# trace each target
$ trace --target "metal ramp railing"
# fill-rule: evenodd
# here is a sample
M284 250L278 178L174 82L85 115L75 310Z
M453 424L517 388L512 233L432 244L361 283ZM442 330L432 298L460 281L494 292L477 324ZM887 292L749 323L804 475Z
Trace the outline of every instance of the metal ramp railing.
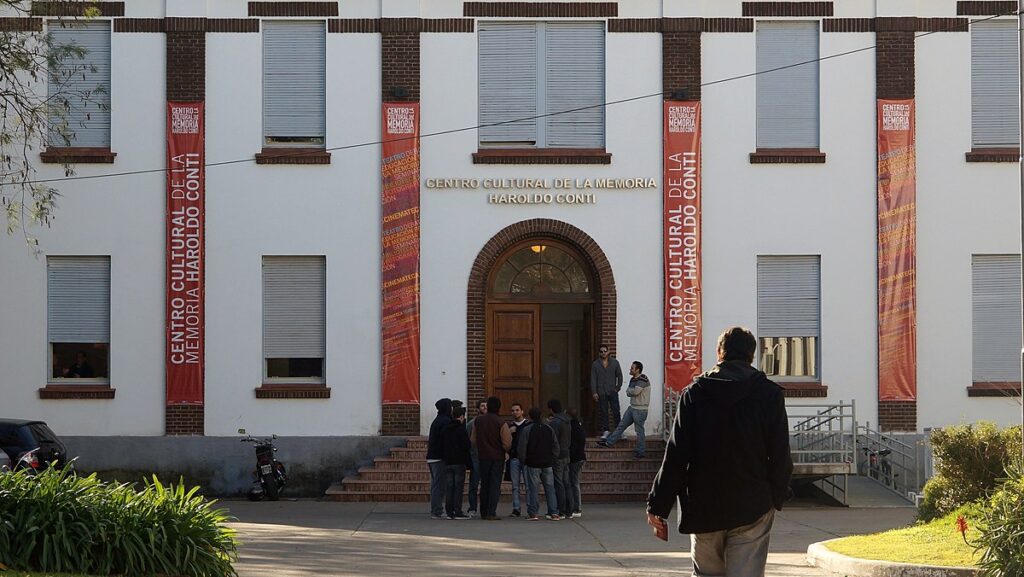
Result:
M920 472L917 466L917 448L871 428L867 422L865 426L857 426L857 470L859 475L875 481L910 502L914 502L913 494L920 492L921 484Z

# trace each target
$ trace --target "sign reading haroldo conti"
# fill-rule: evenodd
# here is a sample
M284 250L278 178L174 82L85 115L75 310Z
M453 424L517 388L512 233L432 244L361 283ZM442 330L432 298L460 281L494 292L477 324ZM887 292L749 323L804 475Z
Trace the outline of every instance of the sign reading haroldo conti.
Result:
M426 178L423 187L430 190L478 190L493 191L488 194L488 204L596 204L597 198L594 192L600 190L640 190L649 189L656 190L659 186L655 178L638 177L640 178Z

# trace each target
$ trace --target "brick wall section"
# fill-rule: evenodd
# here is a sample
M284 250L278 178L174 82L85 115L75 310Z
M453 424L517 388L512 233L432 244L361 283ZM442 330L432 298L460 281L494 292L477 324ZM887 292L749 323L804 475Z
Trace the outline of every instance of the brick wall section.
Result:
M168 31L166 35L166 54L167 74L166 85L168 101L205 101L205 32L172 32Z
M966 15L989 16L1009 14L1015 14L1018 8L1018 2L1014 0L1008 0L1004 1L957 1L957 15Z
M671 98L674 91L681 90L686 90L688 100L701 100L701 32L663 32L662 36L663 50L662 90L666 98Z
M173 406L167 406L165 412L165 434L168 436L200 436L204 435L204 407L191 405L175 405Z
M420 404L383 404L382 409L382 423L381 434L387 436L420 436Z
M593 239L581 230L567 223L550 219L533 219L516 223L505 228L489 240L481 250L471 268L467 291L467 399L470 406L485 397L486 368L485 363L485 324L487 281L488 274L500 255L507 249L524 240L536 238L546 238L563 242L577 249L596 274L594 290L598 297L594 312L595 332L597 341L608 345L613 355L616 351L616 333L617 297L614 278L609 261L602 250Z
M555 17L578 18L593 18L614 17L618 16L618 2L464 2L464 17L529 17L544 18Z
M878 406L879 412L879 427L882 432L917 432L917 405L916 401L880 401Z
M381 77L383 102L418 102L420 98L420 52L419 19L381 19L381 60L382 64ZM404 89L405 96L396 96L393 89Z
M76 17L85 16L85 9L95 9L99 11L98 16L107 17L123 17L125 12L125 2L90 2L68 1L54 1L50 2L33 2L31 8L32 15L39 16L67 16Z
M833 19L822 19L822 28L823 32L875 32L875 22L874 18L835 18Z
M829 1L821 2L743 2L742 9L742 15L746 17L798 17L833 16L833 2Z
M248 2L248 15L254 17L338 17L338 3L333 1L311 2Z

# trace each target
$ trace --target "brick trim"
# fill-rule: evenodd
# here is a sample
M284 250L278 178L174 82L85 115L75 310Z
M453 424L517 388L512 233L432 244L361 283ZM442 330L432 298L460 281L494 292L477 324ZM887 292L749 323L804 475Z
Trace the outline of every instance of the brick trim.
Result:
M918 18L916 30L920 32L969 32L969 19L965 18L951 18Z
M832 18L822 20L822 31L827 33L832 32L875 32L875 18Z
M327 21L328 33L379 33L381 28L380 25L380 19L332 19Z
M917 432L917 401L888 401L880 400L878 404L879 427L882 432Z
M260 21L255 19L246 19L242 18L232 19L225 18L221 19L206 19L206 31L212 33L258 33L260 30Z
M695 100L701 100L701 83L702 79L701 62L701 32L662 32L662 89L665 94L669 95L678 90L686 90L688 99Z
M58 17L62 16L77 17L85 16L86 9L95 9L99 11L98 17L123 17L125 12L125 2L86 2L64 1L32 1L31 12L32 16L47 16Z
M427 33L471 33L475 32L475 20L464 18L449 18L445 19L422 19L420 31Z
M165 405L165 436L203 436L205 432L205 414L203 405Z
M970 386L966 387L968 397L1021 397L1021 382L975 382Z
M101 400L114 399L116 390L107 385L48 385L37 390L40 399L49 400Z
M974 148L965 155L966 162L1012 163L1017 163L1020 159L1020 148Z
M205 52L206 40L204 31L166 31L166 92L168 101L177 102L205 101ZM184 25L194 26L195 23L176 22L175 26Z
M389 404L382 404L381 419L381 434L387 436L418 436L420 432L420 404Z
M995 16L1000 15L1008 15L1015 14L1018 9L1018 2L1015 0L1007 0L1003 1L957 1L957 15Z
M536 238L560 241L578 250L593 272L598 300L594 306L595 337L598 342L607 344L614 356L616 349L617 296L614 275L605 253L593 239L583 231L567 223L558 220L537 218L518 222L506 227L493 236L481 249L474 262L469 275L467 290L467 403L470 407L485 396L486 369L485 364L485 326L487 279L492 267L504 252L523 241Z
M255 155L256 164L271 165L330 165L331 153L321 148L285 148L265 147Z
M325 385L291 384L281 384L277 383L269 384L264 383L261 387L254 388L256 399L329 399L331 396L331 389Z
M749 154L749 160L750 164L822 164L826 162L826 155L818 149L759 149Z
M121 18L113 20L113 33L164 33L164 19L160 18Z
M463 14L467 17L500 17L573 18L605 18L618 16L618 2L463 2Z
M829 1L805 2L742 2L742 15L746 17L798 17L833 16L833 2Z
M658 33L662 31L662 19L658 18L651 18L647 19L641 18L633 18L629 19L609 19L607 22L607 31L610 33Z
M381 19L381 96L383 102L420 102L420 43L419 30L420 19Z
M754 20L747 18L705 18L703 24L703 31L711 33L749 33L754 32Z
M676 32L702 32L705 27L705 19L697 17L688 17L684 18L665 18L661 19L661 30L663 33ZM725 20L741 20L739 19L722 19Z
M207 18L168 17L164 19L164 30L167 32L207 32Z
M113 164L116 156L117 155L108 148L84 147L49 147L40 154L40 158L43 163L48 164L62 164L66 163L81 164Z
M913 32L918 30L918 18L914 17L876 17L875 22L876 32Z
M913 25L907 30L906 23L886 23L885 20L903 20L901 19L880 19L875 22L877 26L875 55L876 61L876 99L909 99L915 97L915 37ZM904 27L901 29L883 31L883 24L891 24Z
M335 17L339 16L338 4L336 0L331 1L286 2L274 1L248 1L248 16L253 17Z
M42 18L23 17L0 17L0 32L42 32L43 28L43 22Z
M828 396L828 386L818 382L775 382L784 389L784 396L787 398L824 398Z
M482 149L472 154L472 164L528 165L532 164L557 165L588 164L611 164L611 154L603 149L566 149L558 148L536 149Z

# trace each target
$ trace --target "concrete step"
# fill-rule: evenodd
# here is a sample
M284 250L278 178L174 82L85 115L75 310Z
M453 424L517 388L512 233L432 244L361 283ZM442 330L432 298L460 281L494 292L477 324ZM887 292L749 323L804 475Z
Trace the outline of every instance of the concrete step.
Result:
M408 491L429 493L430 487L430 482L408 481L399 485L386 481L379 481L356 478L356 479L342 479L342 487L352 491L378 493L384 493L391 492L398 488ZM585 476L581 484L582 494L597 493L614 493L619 492L636 493L649 491L651 486L651 480L627 482L618 482L588 481ZM511 490L511 483L503 481L501 494L509 494Z
M430 482L430 473L425 467L421 470L393 470L377 469L369 467L359 468L359 478L381 482L387 481L396 482ZM584 468L584 478L593 481L611 482L622 481L652 481L657 468L650 470L593 470ZM467 483L469 474L467 471Z
M427 437L410 437L406 445L407 448L425 450L427 447ZM648 449L663 449L666 443L661 437L649 436L644 439ZM616 442L616 447L633 447L636 443L635 437L626 437ZM598 441L601 437L587 437L586 449L599 449Z
M656 471L660 466L662 457L649 454L643 459L624 458L616 459L600 459L588 460L585 468L586 472L599 471L624 471L628 470L645 471ZM429 471L425 459L399 459L391 457L376 457L373 467L378 470L401 471Z
M325 501L349 502L429 502L429 493L404 490L385 493L352 492L341 487L339 483L329 488L324 497ZM623 492L611 493L588 493L584 490L581 498L584 503L640 502L645 502L649 491L649 486L642 491L627 493ZM503 511L509 507L510 497L506 490L499 499L499 509ZM545 506L542 499L542 511Z

